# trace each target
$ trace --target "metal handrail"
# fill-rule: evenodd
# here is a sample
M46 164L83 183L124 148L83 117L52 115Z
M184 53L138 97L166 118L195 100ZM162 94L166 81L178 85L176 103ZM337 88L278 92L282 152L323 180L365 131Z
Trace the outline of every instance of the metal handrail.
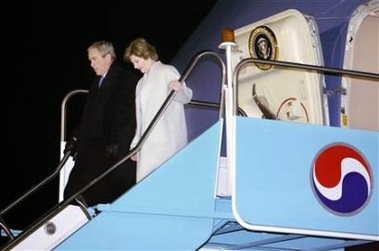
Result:
M173 99L177 91L172 90L162 105L157 113L154 117L151 122L142 135L140 140L134 148L130 150L128 154L99 176L62 203L64 205L68 204L76 197L80 195L94 185L100 180L106 176L111 172L122 164L139 151L155 126ZM226 71L225 65L221 58L217 53L210 51L203 51L194 56L192 60L184 72L181 76L179 80L180 83L183 83L191 72L196 64L200 58L204 56L209 55L216 57L219 61L221 65L222 69L222 79L220 103L221 103L220 110L220 116L222 116L222 111L224 108L223 106L224 102L222 101L224 96L223 92L224 88Z
M233 94L236 98L238 86L238 78L239 72L245 65L254 63L257 64L266 64L301 70L310 70L322 73L327 73L335 75L361 77L359 78L379 80L379 74L361 71L350 70L328 67L320 66L305 64L283 61L277 61L261 59L253 58L247 58L240 61L236 66L233 73L233 82L235 86ZM234 99L234 106L233 113L236 113L238 111L237 106L237 99Z
M66 112L68 100L73 96L79 94L87 93L90 91L86 90L79 89L75 90L74 90L65 95L65 96L63 99L61 106L61 127L60 140L61 142L65 141L66 137L66 131L65 131L67 123L66 122Z
M58 213L66 207L73 201L80 197L86 191L126 161L140 149L166 109L173 99L177 91L173 90L168 96L137 144L127 155L112 166L109 169L93 180L69 198L59 203L55 206L41 218L35 222L28 228L15 238L5 223L1 225L11 240L10 242L6 244L5 249L11 248L12 246L16 245L16 242L25 238L43 225L45 221ZM222 69L222 79L220 103L220 116L222 116L223 104L223 93L225 81L225 66L221 58L217 53L210 51L203 51L194 56L191 62L185 71L180 77L179 82L182 84L191 72L198 61L202 57L208 55L216 57L220 62ZM71 152L69 150L63 157L55 171L49 176L4 209L0 212L0 216L2 219L2 214L5 213L50 181L59 174L60 171L69 157ZM81 93L87 93L87 90L75 90L65 95L61 108L62 113L61 118L61 141L65 140L65 136L66 119L65 112L68 100L74 95ZM85 214L88 215L85 208L81 207Z

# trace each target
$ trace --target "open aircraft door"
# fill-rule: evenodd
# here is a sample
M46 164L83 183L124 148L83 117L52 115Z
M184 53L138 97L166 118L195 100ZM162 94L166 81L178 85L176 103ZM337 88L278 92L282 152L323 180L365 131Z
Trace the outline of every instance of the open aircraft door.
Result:
M238 85L238 106L247 113L248 117L262 117L279 120L324 125L328 125L327 100L322 93L325 86L323 75L315 72L300 70L290 70L267 64L249 64L245 69L240 71ZM322 66L323 62L322 52L317 25L314 19L294 9L290 9L235 30L235 38L238 48L233 52L233 59L234 66L243 59L250 58L285 61L306 64Z
M347 33L345 55L343 68L360 71L379 73L379 0L373 0L357 8L350 20ZM359 129L379 131L379 82L369 79L347 78L342 78L342 89L345 90L344 95L341 96L341 126L346 127Z

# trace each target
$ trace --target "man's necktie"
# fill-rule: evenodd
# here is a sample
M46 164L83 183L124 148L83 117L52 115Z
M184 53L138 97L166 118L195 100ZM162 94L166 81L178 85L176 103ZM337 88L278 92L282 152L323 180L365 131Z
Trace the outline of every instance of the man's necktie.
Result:
M101 76L100 81L99 79L98 87L100 88L104 79L104 76Z

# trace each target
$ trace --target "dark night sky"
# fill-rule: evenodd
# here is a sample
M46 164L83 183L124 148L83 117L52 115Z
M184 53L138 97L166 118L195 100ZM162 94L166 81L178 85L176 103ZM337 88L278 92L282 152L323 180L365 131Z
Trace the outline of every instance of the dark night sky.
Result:
M197 27L216 2L216 0L165 1L143 1L139 2L125 1L106 1L100 4L90 1L78 1L74 4L53 1L47 2L31 1L25 4L16 2L14 8L8 9L10 16L8 25L12 28L5 40L7 47L2 48L13 61L7 83L7 91L3 93L6 106L6 129L5 133L6 143L1 178L0 208L2 209L54 171L59 163L60 149L60 108L64 95L74 89L88 89L94 75L87 58L86 48L95 40L109 40L113 42L120 61L125 48L131 40L140 36L145 37L156 46L162 61L169 62L181 46ZM29 214L38 213L44 206L48 207L58 199L58 182L53 181L47 188L43 188L38 194L9 214L10 221L23 221L32 218Z

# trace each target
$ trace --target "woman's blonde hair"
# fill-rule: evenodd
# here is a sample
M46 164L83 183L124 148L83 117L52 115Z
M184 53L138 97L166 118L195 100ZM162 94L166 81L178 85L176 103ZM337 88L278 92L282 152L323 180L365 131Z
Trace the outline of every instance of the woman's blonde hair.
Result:
M133 56L144 58L142 59L147 59L151 58L152 60L157 61L159 57L156 48L147 41L146 39L142 38L138 38L134 40L133 40L126 49L123 58L126 61L130 62L130 56L135 55Z

